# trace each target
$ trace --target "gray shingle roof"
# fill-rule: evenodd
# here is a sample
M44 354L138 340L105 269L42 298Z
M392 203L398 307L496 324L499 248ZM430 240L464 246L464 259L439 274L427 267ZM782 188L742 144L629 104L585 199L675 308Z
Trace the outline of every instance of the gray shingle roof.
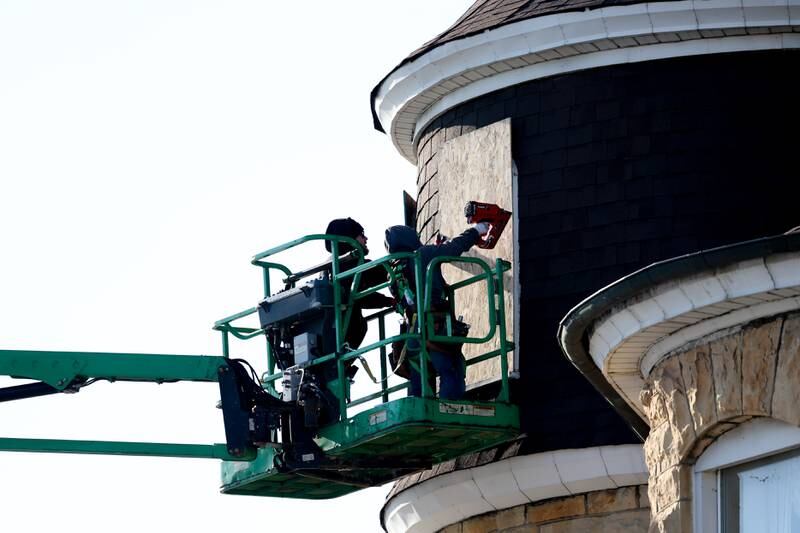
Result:
M470 36L508 24L545 15L564 12L597 9L603 7L626 5L646 2L647 0L477 0L452 26L414 51L386 75L371 92L374 126L380 131L384 131L374 111L374 100L383 81L396 69L435 48L446 43ZM667 1L669 0L648 0L650 1Z
M595 9L603 7L643 3L643 0L477 0L451 27L410 54L401 64L408 62L436 47L445 43L469 36L507 24L554 13Z

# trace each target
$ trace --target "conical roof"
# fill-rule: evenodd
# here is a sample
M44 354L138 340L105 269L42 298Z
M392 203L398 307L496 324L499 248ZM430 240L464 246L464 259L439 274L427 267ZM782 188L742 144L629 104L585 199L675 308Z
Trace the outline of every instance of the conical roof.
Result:
M405 59L398 66L414 59L436 47L445 43L480 33L507 24L544 15L563 12L588 10L604 7L644 3L643 0L477 0L452 26L414 51Z

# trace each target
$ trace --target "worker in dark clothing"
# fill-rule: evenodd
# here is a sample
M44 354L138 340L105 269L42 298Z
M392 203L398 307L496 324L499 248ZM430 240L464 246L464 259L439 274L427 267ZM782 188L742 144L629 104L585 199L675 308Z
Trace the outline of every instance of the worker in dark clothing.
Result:
M363 309L381 309L394 306L394 298L376 292L353 302L350 320L344 333L345 350L355 350L360 346L366 335L368 328L367 321L363 315ZM317 425L324 425L338 419L340 414L338 391L338 369L335 361L329 361L310 370L325 386L321 388L321 400L319 408ZM367 239L362 226L351 218L332 219L325 230L325 234L352 238L357 242L364 256L368 255ZM386 282L388 278L383 268L376 268L362 272L357 289L345 279L342 283L342 301L347 303L351 290L356 289L362 291ZM348 254L355 250L351 244L340 242L338 246L340 273L358 266L358 256ZM358 370L354 360L347 360L344 369L346 381L352 382ZM331 240L325 240L326 251L332 252ZM345 393L349 400L349 383ZM332 336L336 333L331 330L327 333Z
M459 256L478 243L483 236L487 234L490 228L489 224L482 222L474 225L457 237L439 245L422 245L414 229L407 226L393 226L387 229L385 235L386 250L390 253L418 251L421 263L422 272L426 271L428 265L435 257L446 256ZM459 349L456 353L447 353L440 348L428 346L430 361L441 380L439 396L444 399L461 399L465 392L465 360ZM449 309L445 291L446 284L438 266L433 273L431 291L431 309ZM420 374L412 368L409 391L409 396L420 396L422 391ZM416 287L412 263L408 262L402 271L412 290ZM407 347L409 354L413 356L419 353L420 345L414 340L410 340ZM425 293L424 278L421 290ZM413 325L418 332L419 323Z
M361 344L367 332L367 322L363 315L362 309L382 309L394 306L394 300L389 296L376 292L354 302L351 319L345 334L345 341L350 349L357 349ZM367 240L363 227L356 221L351 218L333 219L328 225L325 234L349 237L357 241L362 247L364 256L368 255ZM387 276L384 268L373 268L362 273L357 290L362 291L386 282ZM353 257L340 262L340 272L348 270L357 266L357 258ZM352 246L346 243L339 243L340 256L353 250ZM331 252L331 242L325 240L326 249ZM354 371L356 367L351 367L350 373Z

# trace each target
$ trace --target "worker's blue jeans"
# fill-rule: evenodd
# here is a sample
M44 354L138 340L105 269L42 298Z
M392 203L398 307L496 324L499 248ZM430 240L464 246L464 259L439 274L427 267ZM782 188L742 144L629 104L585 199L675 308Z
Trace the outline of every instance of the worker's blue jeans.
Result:
M453 354L430 350L428 353L430 361L440 378L440 386L439 397L443 399L455 400L463 398L465 391L465 361L462 354ZM409 387L409 396L422 396L422 391L421 375L412 368ZM419 343L412 338L408 343L408 351L415 361L419 362Z

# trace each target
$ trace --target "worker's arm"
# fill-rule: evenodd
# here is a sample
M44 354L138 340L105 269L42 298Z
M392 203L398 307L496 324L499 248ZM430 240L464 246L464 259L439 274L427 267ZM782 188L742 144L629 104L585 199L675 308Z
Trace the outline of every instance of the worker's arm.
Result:
M440 245L436 249L436 256L459 256L470 249L473 246L478 243L482 235L480 232L484 227L477 228L482 224L477 224L473 227L468 229L458 236ZM488 226L483 223L486 227L484 234L488 230Z
M374 293L359 300L359 303L363 309L381 309L389 307L393 307L395 303L394 299L386 295L379 293Z

